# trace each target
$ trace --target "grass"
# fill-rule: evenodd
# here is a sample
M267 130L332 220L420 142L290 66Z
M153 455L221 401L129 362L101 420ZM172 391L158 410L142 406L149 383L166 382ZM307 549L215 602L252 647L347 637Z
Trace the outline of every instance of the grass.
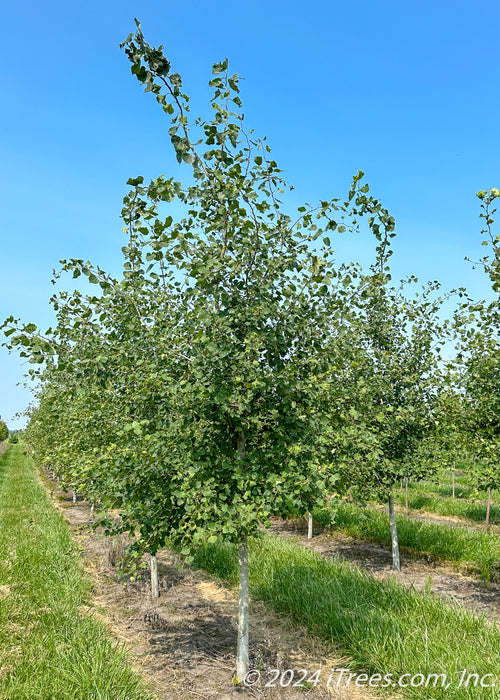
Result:
M416 511L429 512L444 516L454 516L466 519L476 523L485 523L486 513L486 504L478 501L463 500L462 498L444 498L438 495L431 493L424 493L417 491L409 491L409 508ZM490 511L490 524L500 524L500 505L492 504ZM395 490L395 500L400 506L405 506L405 494Z
M497 535L479 530L472 530L465 527L452 527L436 523L419 521L400 515L397 519L398 533L400 546L413 554L430 556L434 559L452 563L457 568L465 569L472 573L479 573L485 580L497 580L500 576L500 539ZM389 518L387 513L372 509L365 509L349 504L341 504L333 509L313 513L316 522L325 526L332 526L346 534L379 542L390 543Z
M90 581L82 569L78 550L62 517L53 508L35 477L32 461L24 455L22 445L12 445L0 462L0 698L16 700L145 700L153 697L137 675L130 670L127 652L112 639L103 624L90 615L79 615L79 607L88 603Z
M403 674L447 674L448 689L438 686L407 688L400 691L404 698L427 698L431 700L494 700L500 698L500 631L480 617L476 617L459 606L446 605L428 592L421 594L400 585L394 580L378 581L358 568L336 559L327 559L312 551L276 537L264 535L250 542L250 581L252 598L264 601L278 612L285 614L351 657L353 668L368 674L391 674L395 680ZM195 564L236 587L238 577L236 547L221 543L200 547L195 558ZM465 669L468 673L493 674L498 688L459 687L459 678Z
M440 469L433 481L409 481L409 507L413 510L432 513L444 516L453 516L465 519L473 523L485 524L487 501L487 491L477 490L470 476L458 470L455 474L455 498L451 497L453 492L451 474L450 469ZM490 513L490 524L500 524L500 491L492 490L492 501ZM395 500L400 506L405 506L405 496L404 489L397 488L394 492Z
M471 477L465 474L455 474L455 499L452 499L452 485L451 474L449 470L440 470L433 481L418 481L409 483L410 492L422 493L449 498L453 500L462 499L469 499L480 502L487 500L487 492L484 490L477 490L473 484ZM492 490L492 502L500 505L500 491Z

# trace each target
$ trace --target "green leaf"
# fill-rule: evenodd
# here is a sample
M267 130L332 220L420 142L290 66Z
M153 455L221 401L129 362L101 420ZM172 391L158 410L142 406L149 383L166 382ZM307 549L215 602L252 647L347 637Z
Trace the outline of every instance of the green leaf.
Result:
M212 68L212 74L215 75L219 74L227 70L228 66L228 59L226 58L223 62L217 63L214 64Z
M143 176L139 176L135 178L131 178L127 180L127 185L129 185L135 187L143 183L145 181L144 180Z

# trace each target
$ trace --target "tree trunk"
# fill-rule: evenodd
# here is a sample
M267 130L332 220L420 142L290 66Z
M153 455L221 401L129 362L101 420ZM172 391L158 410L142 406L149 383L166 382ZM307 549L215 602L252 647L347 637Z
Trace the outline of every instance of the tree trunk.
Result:
M73 503L76 503L77 501L76 493L74 489L72 491L72 499Z
M488 530L489 526L490 513L491 503L491 486L488 486L487 493L488 496L487 501L486 518L485 525L485 529Z
M455 498L455 462L453 462L452 471L452 498Z
M398 538L396 521L393 492L392 493L392 488L389 497L389 505L390 527L392 547L392 570L401 571L400 560Z
M160 594L159 591L159 584L157 562L157 557L156 553L151 555L151 593L154 600L158 599Z
M249 576L248 553L248 544L246 536L238 547L239 571L239 594L238 617L238 627L236 669L236 676L239 682L243 682L248 671L249 655ZM239 459L243 460L245 457L245 435L241 430L237 436L237 450Z
M248 544L246 539L240 544L238 549L239 563L239 597L238 620L237 662L237 669L236 674L239 681L243 681L248 671L249 653L249 577L248 554Z
M405 497L406 513L407 517L409 514L408 495L408 485L409 481L407 476L405 479Z
M312 513L309 512L308 515L308 539L312 539L313 535L313 518Z

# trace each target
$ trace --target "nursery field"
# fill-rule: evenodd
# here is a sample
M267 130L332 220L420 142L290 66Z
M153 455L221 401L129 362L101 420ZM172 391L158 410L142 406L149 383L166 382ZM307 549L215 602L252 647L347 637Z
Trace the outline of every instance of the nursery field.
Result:
M123 543L119 538L107 538L93 531L88 503L76 502L53 483L47 485L54 494L53 504L36 478L32 462L16 445L1 459L1 542L7 565L2 567L2 655L1 698L174 698L193 697L222 698L243 693L266 698L366 698L374 696L410 698L500 698L493 684L500 677L498 625L455 604L446 603L431 592L431 582L420 592L391 576L383 578L328 551L324 534L310 541L282 530L279 535L261 534L250 541L250 571L252 631L250 667L259 670L262 680L251 689L232 687L237 619L236 587L239 572L233 546L216 543L200 547L191 568L171 549L159 552L160 600L152 603L147 577L134 581L119 581L116 566ZM273 677L273 667L282 679L287 668L299 679L303 668L310 680L300 688L264 687ZM333 670L343 668L354 674L348 688L335 672L327 689L325 685ZM130 669L131 662L154 687L151 691ZM82 569L80 556L90 569L92 578ZM74 532L72 537L60 514L64 515ZM379 679L369 688L365 678ZM499 597L493 583L489 591Z
M479 302L463 287L448 293L437 279L422 285L411 265L398 282L391 267L397 228L395 219L357 169L346 188L300 204L271 153L271 146L245 125L239 73L230 72L228 58L211 66L206 116L192 114L182 78L160 46L148 44L139 20L121 45L134 77L165 118L179 176L136 174L129 178L121 212L123 240L110 272L81 257L64 258L50 280L57 288L49 301L56 321L45 331L12 313L0 325L7 347L26 361L36 400L25 410L26 428L9 436L9 427L0 421L0 439L24 442L10 447L1 462L1 681L5 698L215 698L239 696L293 699L390 697L464 700L500 698L500 470L500 339L499 334L500 236L493 230L500 192L495 186L478 192L484 252L480 265L494 296ZM361 240L339 258L339 243Z
M162 162L157 178L135 172L128 180L121 213L123 238L110 272L83 257L65 257L51 277L56 290L49 300L56 321L45 331L13 311L1 324L6 346L26 361L36 400L24 411L28 422L19 437L29 448L29 458L16 446L4 456L4 603L7 625L2 676L10 697L144 697L146 681L164 698L254 696L341 698L378 694L430 699L499 697L498 589L500 585L499 506L500 390L498 318L500 238L493 229L500 190L494 186L477 193L485 254L479 262L494 296L479 302L462 286L449 294L437 279L422 285L412 265L398 282L390 263L398 239L396 221L358 169L342 189L297 200L267 141L245 125L240 74L231 72L228 58L211 66L204 113L192 114L187 88L162 47L148 44L138 19L121 46L132 74L166 120L177 174ZM131 673L125 655L98 621L110 619L110 632L126 643L145 680ZM324 531L315 538L300 534L300 516L316 522ZM450 497L449 475L435 485L436 465L454 466ZM81 569L76 540L94 576L92 586ZM35 478L31 458L41 466L49 501ZM0 422L0 439L9 439L9 426ZM72 539L60 515L74 528Z

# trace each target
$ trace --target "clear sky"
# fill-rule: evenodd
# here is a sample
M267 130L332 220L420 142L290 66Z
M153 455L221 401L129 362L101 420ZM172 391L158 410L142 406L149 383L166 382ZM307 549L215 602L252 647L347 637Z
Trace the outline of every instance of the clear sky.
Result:
M50 277L60 258L84 258L118 274L123 240L119 215L129 176L180 175L167 134L169 123L150 95L144 95L118 45L135 26L132 18L139 17L148 43L163 44L174 68L183 75L185 91L192 96L192 113L206 115L211 64L228 56L231 70L245 78L242 94L247 127L267 139L287 180L296 187L289 207L345 194L355 171L364 170L373 191L397 219L393 264L396 277L415 274L422 280L439 279L446 290L465 284L478 299L489 295L488 280L463 259L481 257L478 190L500 185L500 65L499 61L500 5L496 2L452 0L358 0L355 4L333 0L236 0L165 2L119 0L74 2L28 0L3 6L0 48L0 147L2 166L0 177L0 320L11 314L46 328L52 322ZM0 414L12 429L21 423L12 417L29 403L31 393L19 386L25 370L18 357L0 348ZM362 237L342 240L342 257L369 262L373 243Z

